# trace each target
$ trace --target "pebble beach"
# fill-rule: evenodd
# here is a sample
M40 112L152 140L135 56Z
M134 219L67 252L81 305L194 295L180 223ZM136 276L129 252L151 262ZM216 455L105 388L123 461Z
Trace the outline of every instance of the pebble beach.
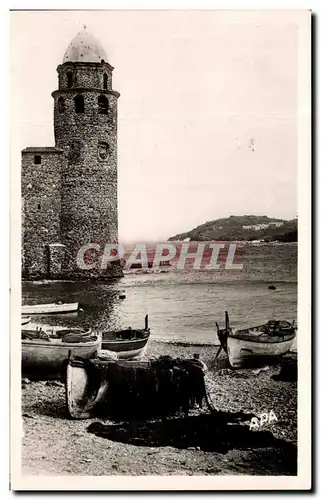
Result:
M274 380L274 376L280 373L281 365L266 366L256 369L230 370L226 357L222 352L214 366L213 361L217 347L213 345L191 345L150 340L146 358L164 355L189 358L198 352L208 368L205 377L207 391L214 406L218 413L218 417L213 417L206 406L192 410L187 418L175 417L165 424L161 422L138 422L133 426L125 422L117 423L97 419L83 420L72 420L67 416L64 385L58 381L22 381L22 410L24 435L22 441L22 473L26 475L90 475L97 476L132 475L296 475L297 433L297 381ZM103 438L87 430L91 423L101 421L109 432ZM262 414L270 415L271 410L277 418L251 429L251 419L253 415L258 416L258 423ZM291 353L285 357L295 362L297 354Z

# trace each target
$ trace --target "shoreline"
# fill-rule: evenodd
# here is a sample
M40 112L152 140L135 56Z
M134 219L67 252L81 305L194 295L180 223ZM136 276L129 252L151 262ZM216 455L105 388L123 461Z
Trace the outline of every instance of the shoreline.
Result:
M168 345L172 345L186 347L205 347L210 348L210 347L215 349L219 347L221 343L209 342L205 341L205 342L201 341L197 342L195 341L181 340L174 340L158 338L153 337L155 338L150 339L150 343L158 343ZM290 353L297 353L297 348L291 348Z

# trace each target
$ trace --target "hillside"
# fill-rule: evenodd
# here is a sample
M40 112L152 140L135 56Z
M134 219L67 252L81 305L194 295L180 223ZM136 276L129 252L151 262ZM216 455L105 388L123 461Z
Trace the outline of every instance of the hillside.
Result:
M243 216L231 216L227 218L223 218L207 222L187 232L170 237L168 241L181 241L185 240L196 241L245 241L262 240L266 241L297 242L297 219L287 220L271 218L265 216L245 215Z

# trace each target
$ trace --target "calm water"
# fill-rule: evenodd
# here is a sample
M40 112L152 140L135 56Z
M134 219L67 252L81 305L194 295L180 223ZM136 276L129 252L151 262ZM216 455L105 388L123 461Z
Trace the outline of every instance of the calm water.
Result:
M244 263L243 271L199 271L195 270L171 271L160 274L128 274L120 280L112 282L52 282L22 283L22 304L46 303L60 300L64 302L79 302L84 311L73 314L37 317L37 322L42 324L77 326L88 326L99 329L108 329L128 327L144 327L144 316L148 314L153 338L166 341L177 340L188 342L217 342L215 322L223 325L225 309L229 311L231 325L236 328L259 324L273 318L293 320L297 318L297 244L284 244L282 245L244 246L238 261ZM125 300L118 300L118 292L124 290L127 296ZM270 283L276 285L276 290L267 290Z

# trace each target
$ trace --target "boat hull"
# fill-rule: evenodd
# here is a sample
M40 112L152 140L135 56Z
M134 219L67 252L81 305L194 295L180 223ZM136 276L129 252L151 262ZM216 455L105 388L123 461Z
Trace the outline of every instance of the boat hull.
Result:
M68 304L52 304L30 305L26 305L22 306L21 310L22 314L52 314L63 313L74 312L78 310L79 304L77 303L70 303Z
M288 338L280 341L272 338L267 342L260 342L252 340L237 338L229 336L227 340L227 352L231 366L237 368L256 361L261 361L267 358L271 358L281 356L290 351L295 341L295 335L293 335Z
M96 406L96 401L100 387L96 387L89 383L89 375L83 362L79 361L70 361L67 366L66 377L66 403L69 416L74 419L84 419L92 417L92 409ZM109 386L106 386L106 393Z
M146 350L150 334L150 329L143 329L139 330L126 330L111 332L102 332L102 350L112 351L116 353L118 358L123 360L136 358L142 355Z
M21 359L23 376L34 379L58 378L63 377L70 351L73 356L78 356L86 359L94 357L100 351L102 338L98 337L94 340L89 342L84 342L70 343L53 340L49 342L41 339L27 340L22 340L22 357Z
M147 338L134 340L117 340L113 341L109 340L102 340L102 350L106 350L116 352L119 359L131 359L135 358L139 356L144 352L148 342L148 336Z
M109 385L106 380L102 381L96 379L92 376L89 364L79 359L75 359L71 357L67 366L65 386L66 388L66 405L69 416L73 419L85 419L94 417L98 407L107 399ZM144 367L148 366L148 362L134 362L128 362L130 367ZM111 360L109 361L104 361L105 364L116 362ZM126 367L126 360L124 363Z
M31 320L30 316L22 316L21 319L21 326L24 326L28 324Z

